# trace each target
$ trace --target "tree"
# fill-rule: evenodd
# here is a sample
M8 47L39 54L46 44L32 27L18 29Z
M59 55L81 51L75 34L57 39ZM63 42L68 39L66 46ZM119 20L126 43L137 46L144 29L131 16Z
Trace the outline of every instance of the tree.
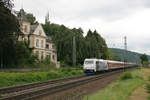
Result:
M35 15L34 17L32 13L28 13L25 15L28 20L31 24L32 25L38 23L36 20L36 19Z
M73 38L75 35L76 53L76 60L77 64L83 64L85 58L101 58L106 59L108 58L107 45L105 41L96 30L93 32L90 30L88 31L86 36L84 38L83 33L83 32L82 28L75 28L71 29L63 25L53 24L55 23L50 23L49 18L49 14L48 14L45 19L45 24L42 25L44 30L48 36L51 36L54 43L55 43L57 50L58 60L67 64L72 65L72 59L71 59L73 55Z
M18 18L19 17L25 16L25 19L30 22L31 25L39 23L36 21L36 17L31 13L28 13L23 10L25 9L20 9L20 10L17 14Z
M140 56L141 62L141 63L145 65L145 64L148 65L148 59L146 54L144 54Z
M0 3L0 49L1 47L0 52L0 63L1 67L6 66L10 64L10 65L15 62L14 55L15 57L14 51L15 53L15 47L19 33L20 33L19 27L19 23L16 17L11 13L11 9L13 6L12 1L10 0L1 0Z

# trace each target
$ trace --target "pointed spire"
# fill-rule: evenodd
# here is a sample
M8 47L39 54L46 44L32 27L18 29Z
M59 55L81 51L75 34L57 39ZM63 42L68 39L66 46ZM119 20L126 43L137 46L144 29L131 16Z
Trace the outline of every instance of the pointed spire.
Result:
M23 8L21 9L20 9L19 13L17 15L20 21L24 21L28 22L28 20L25 15L26 15L26 13Z
M45 23L50 23L49 18L49 10L45 17Z

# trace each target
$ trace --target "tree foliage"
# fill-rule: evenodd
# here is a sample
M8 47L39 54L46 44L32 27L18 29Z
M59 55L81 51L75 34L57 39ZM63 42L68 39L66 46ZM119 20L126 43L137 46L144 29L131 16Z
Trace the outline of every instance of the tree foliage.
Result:
M75 28L71 29L63 25L53 24L55 23L50 23L50 21L46 21L44 25L43 23L43 27L47 35L52 37L54 43L55 43L57 50L58 60L62 62L64 62L70 65L72 65L73 47L73 38L75 35L76 45L76 58L77 64L83 64L84 59L87 58L100 58L107 59L108 57L108 49L105 41L96 30L93 32L90 30L88 31L86 36L84 37L82 28Z
M16 17L12 14L10 8L14 5L12 5L10 0L1 0L0 3L0 49L1 47L0 52L0 62L1 62L0 64L6 65L10 64L14 62L14 58L15 54L14 55L15 49L15 47L17 40L18 35L20 31L19 30L19 23Z
M36 22L36 18L35 15L34 17L32 13L28 13L27 12L26 17L31 24L32 25L38 22Z
M18 19L11 13L11 9L10 9L13 5L11 1L12 0L1 0L0 3L0 66L3 67L13 67L25 63L30 63L30 64L34 63L35 59L34 61L35 57L33 56L32 55L32 51L29 47L29 43L27 42L19 42L18 39L19 34L21 33L20 30Z
M146 64L147 63L148 65L148 59L146 54L144 54L140 56L141 62L142 64Z
M120 55L119 57L116 53L115 53L110 50L108 50L108 52L109 58L108 56L109 60L120 61L121 61Z
M31 25L39 23L38 22L37 20L36 22L36 17L31 13L29 13L25 12L22 8L18 13L18 15L17 13L18 17L25 16L25 17L27 20L28 21L29 21ZM21 15L22 14L24 15Z

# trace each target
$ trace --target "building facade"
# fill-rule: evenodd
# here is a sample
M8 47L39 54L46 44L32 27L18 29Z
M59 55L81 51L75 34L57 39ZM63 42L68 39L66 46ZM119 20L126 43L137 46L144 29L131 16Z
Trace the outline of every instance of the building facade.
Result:
M57 52L55 46L55 45L52 41L51 37L48 37L45 33L41 24L37 24L31 25L29 21L27 19L24 14L24 10L22 8L20 11L20 16L18 16L19 21L20 25L20 29L22 33L19 36L18 40L20 41L24 41L29 40L30 42L29 46L31 47L29 48L33 48L33 54L37 55L39 59L39 60L43 60L47 57L51 62L56 63L57 63Z

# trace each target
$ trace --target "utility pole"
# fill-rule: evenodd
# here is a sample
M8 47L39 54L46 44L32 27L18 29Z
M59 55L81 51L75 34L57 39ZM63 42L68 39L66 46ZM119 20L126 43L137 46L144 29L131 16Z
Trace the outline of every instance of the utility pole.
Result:
M75 34L73 37L73 66L76 67L76 45Z
M127 59L125 56L127 52L127 37L125 35L124 40L124 68L123 68L124 70Z

